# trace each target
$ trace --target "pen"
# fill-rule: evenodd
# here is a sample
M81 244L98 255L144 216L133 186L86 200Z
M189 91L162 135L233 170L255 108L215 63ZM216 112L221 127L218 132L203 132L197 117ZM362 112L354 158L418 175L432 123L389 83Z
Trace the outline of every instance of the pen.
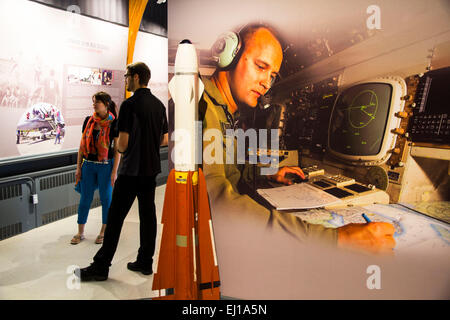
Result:
M369 223L372 221L367 217L367 215L363 213L362 216L368 224Z

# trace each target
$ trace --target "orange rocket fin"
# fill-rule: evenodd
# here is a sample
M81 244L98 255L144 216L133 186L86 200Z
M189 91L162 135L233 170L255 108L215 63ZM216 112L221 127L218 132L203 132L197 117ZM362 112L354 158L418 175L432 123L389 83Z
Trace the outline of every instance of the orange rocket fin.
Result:
M160 293L160 299L173 299L172 291L175 286L175 253L176 249L175 236L176 232L175 228L176 212L175 201L176 199L175 169L170 171L167 181L161 222L163 226L163 230L162 234L157 267L157 271L154 275L153 280L152 290L158 290Z
M199 167L198 174L198 242L200 266L199 289L199 299L206 300L216 300L220 299L220 282L217 258L215 247L213 228L205 178L201 169Z

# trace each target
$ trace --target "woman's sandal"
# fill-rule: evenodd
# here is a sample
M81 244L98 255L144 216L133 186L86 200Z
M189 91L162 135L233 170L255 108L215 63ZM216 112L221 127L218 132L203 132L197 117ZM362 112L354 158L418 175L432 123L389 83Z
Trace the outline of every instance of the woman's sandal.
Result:
M72 238L71 243L73 245L79 244L82 240L84 240L85 239L83 235L79 236L81 235L76 235Z
M103 242L104 236L98 235L95 241L96 244L102 244Z

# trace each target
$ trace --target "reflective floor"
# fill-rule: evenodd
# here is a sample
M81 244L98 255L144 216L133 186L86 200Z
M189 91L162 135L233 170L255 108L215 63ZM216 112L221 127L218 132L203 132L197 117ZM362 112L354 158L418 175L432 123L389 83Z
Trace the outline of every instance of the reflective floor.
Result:
M0 241L0 299L86 299L90 300L115 299L144 299L157 296L157 292L153 293L151 289L153 279L153 275L146 276L138 272L129 271L126 267L127 263L136 259L137 252L139 245L139 225L138 206L137 198L124 222L118 248L112 262L108 281L81 283L76 281L72 272L75 266L86 267L91 263L93 257L100 247L95 241L101 226L101 207L94 208L90 211L85 230L86 239L77 245L71 245L70 241L77 230L77 214L32 230L22 234ZM158 225L156 248L153 268L155 271L159 248L161 232L161 215L164 198L165 185L156 188L156 202Z

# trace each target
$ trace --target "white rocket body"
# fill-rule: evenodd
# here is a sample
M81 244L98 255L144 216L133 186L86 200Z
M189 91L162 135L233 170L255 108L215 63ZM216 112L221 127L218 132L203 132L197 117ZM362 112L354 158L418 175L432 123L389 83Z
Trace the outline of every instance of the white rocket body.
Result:
M152 290L166 294L155 298L167 300L220 299L220 280L215 249L212 222L205 177L202 170L196 165L201 163L202 133L201 123L198 119L198 104L204 89L204 84L199 80L197 56L194 46L187 40L183 40L178 47L175 60L175 73L173 78L169 83L169 90L174 102L174 132L171 138L175 143L171 156L175 166L170 172L167 180L164 203L161 221L163 228L161 239L161 246L158 261L158 269L154 276Z
M199 129L198 114L198 103L204 90L204 86L198 75L198 63L196 51L194 46L186 41L182 41L178 46L175 61L175 75L169 83L169 91L175 104L174 113L174 133L171 139L175 141L172 155L176 171L197 171L197 164L201 161L197 155L201 147L201 126Z

